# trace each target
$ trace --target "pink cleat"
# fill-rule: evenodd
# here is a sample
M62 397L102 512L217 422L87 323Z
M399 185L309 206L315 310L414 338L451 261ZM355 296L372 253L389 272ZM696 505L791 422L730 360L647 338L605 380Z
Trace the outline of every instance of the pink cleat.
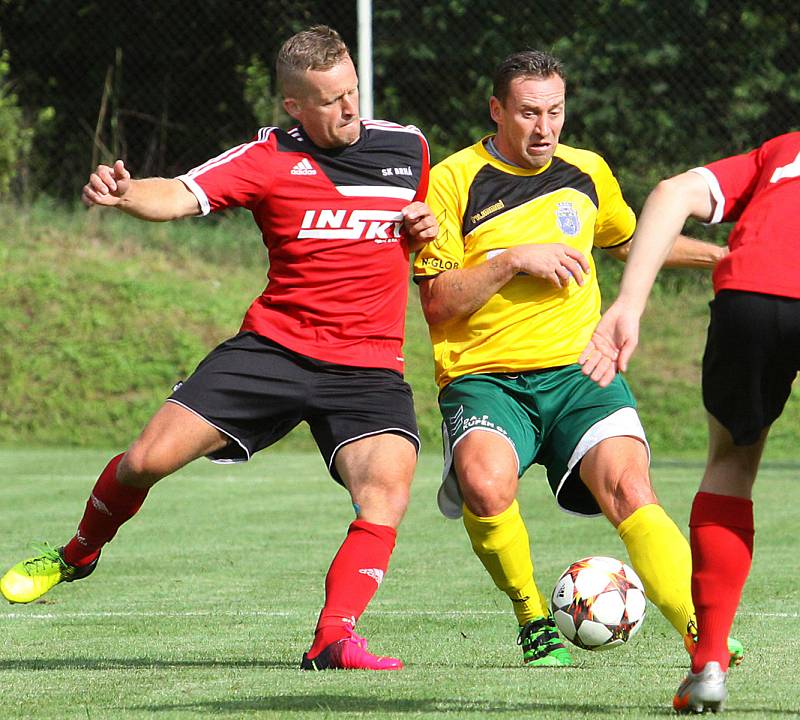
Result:
M359 670L398 670L404 667L402 661L396 658L373 655L367 651L367 640L357 634L348 626L351 633L349 637L343 638L328 645L315 658L310 658L304 653L300 666L301 670L314 670L318 671L336 669Z

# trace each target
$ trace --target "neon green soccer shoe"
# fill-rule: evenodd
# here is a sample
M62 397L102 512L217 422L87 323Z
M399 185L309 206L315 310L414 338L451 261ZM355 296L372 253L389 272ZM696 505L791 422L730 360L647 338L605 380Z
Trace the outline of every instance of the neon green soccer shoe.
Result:
M521 646L523 654L523 661L526 665L534 667L557 667L570 666L574 663L571 654L561 641L553 618L549 616L535 619L520 627L517 644Z
M728 636L727 644L729 655L729 663L728 667L734 667L740 665L743 661L745 652L742 643L734 638ZM696 624L691 621L687 627L687 631L684 637L684 645L691 658L693 657L696 647L698 634Z
M94 571L99 557L85 567L77 567L67 564L62 556L63 548L56 548L46 545L37 549L42 554L15 564L0 580L0 592L10 603L29 603L41 597L56 585L62 582L70 582L87 577Z

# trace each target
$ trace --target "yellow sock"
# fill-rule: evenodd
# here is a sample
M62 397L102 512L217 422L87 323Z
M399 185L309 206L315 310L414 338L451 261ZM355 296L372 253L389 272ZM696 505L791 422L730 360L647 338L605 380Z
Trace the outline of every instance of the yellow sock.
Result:
M547 603L535 583L528 534L516 499L510 507L498 515L490 517L477 517L465 505L463 509L463 521L474 551L492 578L497 587L508 595L520 626L537 617L546 616L548 612Z
M647 596L659 609L682 637L686 634L688 623L695 618L691 592L691 577L692 567L690 547L686 539L659 504L648 504L638 509L619 525L618 534L626 546L632 566L643 582Z

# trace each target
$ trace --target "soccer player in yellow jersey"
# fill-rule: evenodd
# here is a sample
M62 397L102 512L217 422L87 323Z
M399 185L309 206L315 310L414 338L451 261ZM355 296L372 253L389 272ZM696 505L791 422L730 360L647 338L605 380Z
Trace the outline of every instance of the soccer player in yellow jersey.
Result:
M510 56L497 68L489 110L498 132L446 159L432 170L428 201L440 224L439 238L421 251L416 260L415 275L433 342L446 457L444 479L437 498L443 515L462 518L473 549L498 587L509 596L517 618L524 663L540 666L571 665L571 655L561 642L544 597L535 584L528 534L516 498L519 479L534 462L543 465L560 508L579 515L605 515L617 530L650 598L691 647L695 619L690 587L691 557L687 541L659 504L648 477L649 450L630 389L619 374L603 389L583 375L578 360L600 316L600 296L591 250L596 246L624 260L636 220L606 162L595 153L558 144L565 117L565 80L560 62L549 54L527 50ZM666 262L672 266L712 267L724 252L719 246L681 237Z

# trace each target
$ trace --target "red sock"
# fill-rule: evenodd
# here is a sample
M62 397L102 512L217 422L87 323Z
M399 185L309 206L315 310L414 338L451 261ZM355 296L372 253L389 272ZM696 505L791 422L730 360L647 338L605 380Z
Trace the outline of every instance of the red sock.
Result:
M376 592L388 567L390 557L395 545L396 532L392 527L370 523L363 520L355 520L349 527L348 534L333 561L328 572L325 585L326 599L317 624L314 641L308 653L308 657L314 657L329 644L349 635L348 625L352 628Z
M729 660L727 641L744 584L748 576L752 560L754 531L752 500L743 498L700 492L695 496L690 519L690 533L693 565L692 592L696 611L699 637L692 663L692 672L698 672L710 661L718 661L723 669L727 668Z
M120 484L116 479L117 467L124 454L120 454L111 460L101 474L94 487L88 501L76 534L64 548L63 555L67 563L80 567L91 563L99 554L101 548L112 539L121 525L137 513L149 491Z

